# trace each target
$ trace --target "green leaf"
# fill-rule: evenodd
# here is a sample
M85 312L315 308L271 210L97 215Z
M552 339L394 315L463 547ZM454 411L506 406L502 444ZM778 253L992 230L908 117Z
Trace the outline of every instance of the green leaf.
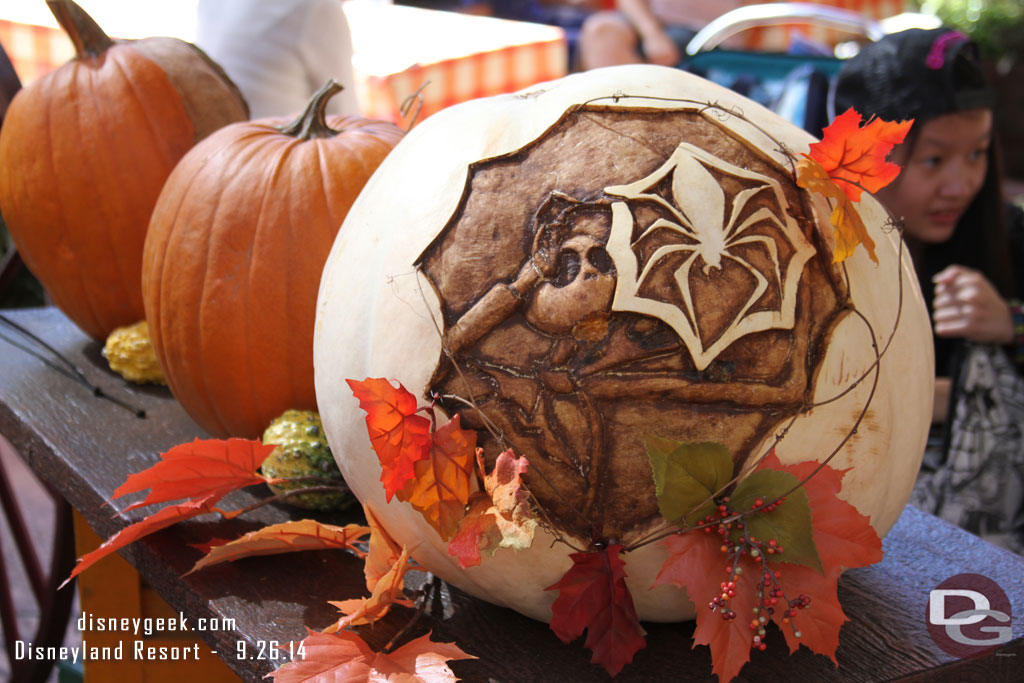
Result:
M732 478L733 462L729 450L720 444L708 442L686 443L650 436L645 443L653 473L660 512L668 522L678 523L685 520L686 525L696 524L716 508L710 497L720 493Z
M766 559L773 561L783 561L810 567L823 573L822 565L813 537L811 509L806 491L801 487L787 494L792 489L801 481L791 473L769 469L762 469L754 472L738 484L730 497L729 506L738 513L750 510L758 497L769 503L786 493L786 498L771 512L761 511L750 514L744 521L747 533L763 544L773 538L785 551L781 554L768 555Z

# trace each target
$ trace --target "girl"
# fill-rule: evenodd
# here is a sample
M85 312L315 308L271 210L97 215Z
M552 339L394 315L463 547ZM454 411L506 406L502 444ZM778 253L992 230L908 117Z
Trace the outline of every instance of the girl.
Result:
M928 451L915 494L915 503L976 533L1019 550L1024 548L1024 325L1020 301L1024 296L1024 212L1004 201L992 119L994 95L978 63L976 45L958 31L915 29L891 35L865 47L841 69L835 89L835 112L852 107L866 117L876 116L889 120L915 119L906 141L895 149L891 159L903 168L898 179L876 195L903 226L903 233L934 325L937 379L933 418L940 428L941 447Z

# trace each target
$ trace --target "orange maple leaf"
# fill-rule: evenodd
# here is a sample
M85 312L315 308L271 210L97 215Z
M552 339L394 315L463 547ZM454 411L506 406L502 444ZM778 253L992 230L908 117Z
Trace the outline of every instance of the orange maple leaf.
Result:
M402 553L388 572L379 578L375 583L370 597L341 601L328 601L346 615L324 631L328 633L332 633L354 625L370 624L386 615L394 604L410 607L412 603L404 592L404 575L411 566L407 550L403 548Z
M431 642L429 633L387 654L375 652L360 636L350 630L330 634L311 631L302 642L306 657L285 664L270 674L275 683L336 683L342 681L401 681L405 683L452 683L459 680L445 663L448 661L477 658L464 652L453 643Z
M798 610L790 625L782 623L788 606L780 604L772 617L782 628L791 652L802 644L835 660L840 628L846 620L837 599L838 580L843 569L864 566L882 559L881 542L866 517L838 496L844 472L812 461L783 466L772 450L759 464L758 468L789 472L801 481L810 476L803 485L811 512L812 535L823 571L792 563L773 563L772 570L779 572L781 586L792 599L801 594L812 598L813 608L806 612ZM669 554L654 583L685 587L690 598L698 607L694 642L711 647L713 670L722 682L732 680L749 659L752 637L748 617L756 605L756 579L762 575L762 567L745 554L738 562L744 571L732 579L736 582L735 596L729 598L729 608L738 615L734 620L723 620L719 612L707 609L702 602L722 593L720 572L714 571L724 563L719 535L690 532L671 536L664 542ZM799 639L795 636L796 629L802 633Z
M146 489L151 489L145 499L127 506L122 513L147 505L183 499L204 499L211 496L218 500L231 491L267 481L255 472L274 449L273 445L264 445L258 441L238 439L216 440L197 440L176 446L162 454L159 462L143 471L131 475L114 492L111 499Z
M914 120L892 122L877 118L871 119L861 127L862 116L852 108L837 117L823 132L823 140L811 145L809 157L818 162L830 177L853 202L859 201L862 191L866 190L873 193L892 182L899 174L901 168L894 163L886 161L886 157L895 145L903 141Z
M380 461L382 468L381 480L385 487L387 502L415 476L414 466L416 462L429 457L431 446L431 422L426 417L416 414L418 410L415 397L400 384L397 389L386 379L368 378L363 381L347 380L362 409L367 412L366 422L372 446Z
M72 579L104 557L147 535L168 527L180 521L214 511L214 506L219 498L213 495L200 499L194 499L181 504L167 506L147 517L120 530L94 550L82 556L67 579L61 584L61 588Z
M371 529L368 554L364 562L364 575L366 579L367 589L372 593L378 580L389 572L398 560L403 551L403 547L395 541L381 524L375 514L370 507L364 505L364 514Z
M459 680L447 665L447 661L477 658L463 651L453 643L443 643L431 641L428 633L387 654L377 653L372 665L373 671L387 677L387 681L407 681L406 676L413 676L410 682L435 683L447 683Z
M476 432L460 429L460 415L456 416L433 433L433 443L428 457L414 464L415 475L397 494L399 500L410 502L447 542L456 532L459 522L465 514L465 507L469 500L476 448Z
M851 256L858 244L862 244L873 261L878 264L875 246L859 213L846 193L829 178L824 168L815 159L803 158L797 164L798 185L810 191L818 192L834 202L834 206L830 218L830 222L834 228L835 245L833 255L833 262L841 262Z
M160 462L143 471L129 476L123 484L115 490L112 499L149 488L150 492L145 499L127 506L122 513L147 505L185 498L189 499L184 503L166 506L158 511L120 530L95 550L81 557L64 584L107 555L145 536L186 519L211 512L226 513L214 507L219 500L234 490L267 481L256 470L275 447L265 446L261 442L239 439L217 440L196 440L191 443L177 446L162 454Z
M551 630L565 643L571 642L587 630L585 645L592 651L592 663L602 664L610 676L616 676L626 664L631 662L636 652L645 646L645 632L640 625L629 590L625 583L625 563L620 556L622 545L610 545L602 550L571 554L573 565L561 579L545 590L558 590L559 594L552 606Z
M203 558L196 562L186 575L210 566L247 557L288 553L308 550L339 549L350 550L360 557L367 555L354 545L370 534L371 530L366 526L351 524L342 527L320 523L314 520L305 519L266 526L227 543L213 546Z
M724 556L720 550L721 538L716 534L706 534L698 531L674 535L664 541L668 556L653 585L669 584L685 588L688 596L695 603L697 627L693 635L694 646L707 645L711 648L712 670L723 683L730 681L735 677L750 658L752 633L749 616L755 606L756 578L760 576L759 566L745 556L739 560L744 572L736 576L736 596L729 599L729 607L738 615L736 619L724 620L718 610L713 612L707 608L707 601L722 593L721 583L725 574L721 571L725 564Z
M826 466L817 471L818 463L812 461L783 466L773 451L760 462L759 469L767 468L789 472L801 481L810 476L803 486L807 494L812 513L813 538L824 568L824 574L790 563L780 563L779 567L787 585L812 598L813 606L808 612L799 611L793 622L795 626L782 628L791 651L795 651L801 643L817 653L826 655L836 662L835 652L839 642L839 631L846 618L839 604L836 591L839 577L844 569L866 566L880 561L883 557L882 544L869 519L848 502L838 498L845 472ZM781 624L784 610L777 610L774 619ZM802 632L799 639L795 638L794 630Z
M525 457L516 457L511 449L499 454L493 472L486 474L481 452L478 448L477 455L478 470L482 473L486 493L477 491L471 498L468 511L459 524L458 530L449 544L449 554L456 558L463 568L479 565L481 561L481 551L494 552L499 547L509 547L520 550L531 546L537 524L528 503L528 492L522 485L522 476L526 471L529 463Z

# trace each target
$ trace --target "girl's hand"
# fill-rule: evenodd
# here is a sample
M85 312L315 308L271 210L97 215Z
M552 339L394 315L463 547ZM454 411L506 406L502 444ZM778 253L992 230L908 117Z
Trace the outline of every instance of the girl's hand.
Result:
M678 48L675 43L664 30L660 30L644 37L642 41L644 55L651 64L666 66L675 66L681 61L682 57Z
M940 337L961 338L980 343L1010 344L1014 338L1011 312L1007 303L988 279L980 272L958 265L951 265L933 277L935 288L933 303L933 317L935 333Z

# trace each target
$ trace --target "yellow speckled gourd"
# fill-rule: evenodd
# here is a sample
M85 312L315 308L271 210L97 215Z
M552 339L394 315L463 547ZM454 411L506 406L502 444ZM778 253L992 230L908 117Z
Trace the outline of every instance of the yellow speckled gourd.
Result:
M107 360L111 369L129 381L141 384L150 383L166 385L165 379L149 337L147 321L142 321L135 324L116 328L107 338L102 354Z
M263 463L261 469L265 477L307 480L269 485L272 491L279 494L295 489L316 486L315 478L323 479L325 484L335 484L342 481L342 476L325 437L319 415L314 411L289 410L271 422L263 435L263 443L267 445L276 443L277 447ZM340 510L348 507L356 500L346 489L336 492L322 492L297 494L286 499L288 503L304 509L319 510Z

